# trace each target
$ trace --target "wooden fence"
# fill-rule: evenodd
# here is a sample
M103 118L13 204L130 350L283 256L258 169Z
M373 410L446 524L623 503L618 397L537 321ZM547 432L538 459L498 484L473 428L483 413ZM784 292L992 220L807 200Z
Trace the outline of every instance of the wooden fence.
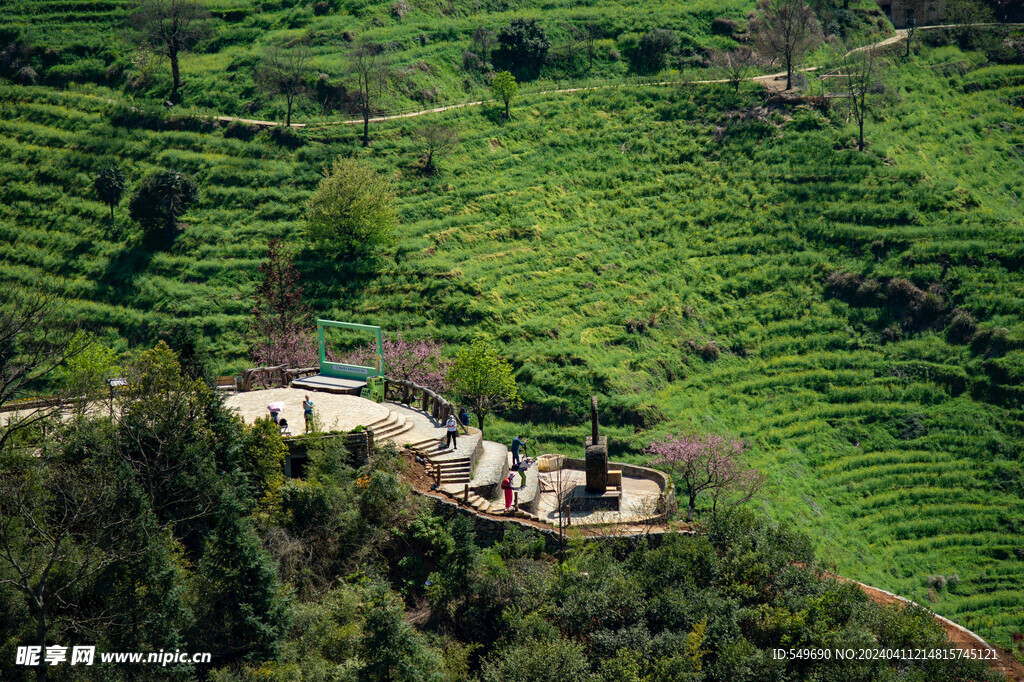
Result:
M286 365L277 365L279 366L250 368L243 371L239 390L245 392L260 388L283 387L289 386L292 381L319 373L319 367L295 368L290 368Z
M450 415L455 414L455 408L450 402L431 389L406 380L394 379L384 376L383 400L390 400L418 408L444 423ZM287 387L293 381L300 378L317 374L320 369L316 367L292 369L284 365L270 367L247 368L243 373L240 385L240 391L249 391L260 388Z
M384 377L384 400L390 400L419 408L441 422L446 421L449 415L455 415L455 407L444 398L432 390L409 381Z

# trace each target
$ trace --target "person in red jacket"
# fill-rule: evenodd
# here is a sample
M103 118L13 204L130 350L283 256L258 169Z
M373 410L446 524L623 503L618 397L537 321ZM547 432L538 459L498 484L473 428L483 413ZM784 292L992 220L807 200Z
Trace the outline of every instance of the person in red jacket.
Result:
M504 491L505 507L506 511L510 509L512 505L513 493L513 488L512 479L514 474L510 473L508 477L504 478L501 483L501 487Z

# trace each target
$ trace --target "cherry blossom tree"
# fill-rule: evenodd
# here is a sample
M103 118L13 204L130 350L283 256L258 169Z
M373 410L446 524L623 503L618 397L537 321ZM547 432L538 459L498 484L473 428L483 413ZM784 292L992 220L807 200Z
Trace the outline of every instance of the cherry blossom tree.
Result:
M393 336L383 336L382 363L382 373L390 378L410 381L442 394L448 387L447 376L451 361L443 356L443 344L429 339L408 340L399 332ZM378 357L376 341L369 345L357 348L339 357L336 361L351 364L366 366L375 366Z
M267 260L259 266L258 271L263 278L255 293L256 303L252 310L253 318L250 351L251 359L259 366L275 366L304 367L317 365L319 350L316 332L311 322L311 312L303 302L303 288L299 283L299 275L281 241L273 238L268 245Z
M663 440L652 442L644 452L654 457L652 464L668 471L684 486L688 499L687 521L692 523L697 497L705 492L712 496L712 514L716 513L719 502L737 504L748 501L759 491L765 479L758 471L746 468L741 464L740 457L747 447L741 440L711 434L672 435Z

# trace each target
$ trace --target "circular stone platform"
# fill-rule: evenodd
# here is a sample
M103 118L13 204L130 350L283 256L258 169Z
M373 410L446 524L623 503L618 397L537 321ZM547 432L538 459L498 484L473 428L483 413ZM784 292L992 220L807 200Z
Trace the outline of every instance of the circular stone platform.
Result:
M314 404L314 413L318 416L322 429L326 431L349 430L361 425L365 426L387 418L391 412L388 407L356 396L304 391L290 388L277 388L240 393L229 397L225 400L225 405L240 415L246 423L253 423L256 419L270 417L266 406L273 402L281 402L286 405L280 416L286 418L292 435L302 435L305 431L302 403L305 395L309 395Z

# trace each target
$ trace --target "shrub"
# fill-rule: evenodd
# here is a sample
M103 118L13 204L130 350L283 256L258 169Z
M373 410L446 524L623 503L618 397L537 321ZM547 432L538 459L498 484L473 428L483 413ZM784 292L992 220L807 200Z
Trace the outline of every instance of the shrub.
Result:
M632 66L638 73L656 73L665 67L666 56L678 46L679 40L674 31L663 29L653 29L642 35L630 57Z
M720 35L733 36L737 31L737 21L723 17L716 17L712 22L711 28L713 33L716 35Z
M947 338L951 343L962 344L968 343L974 335L977 329L977 322L971 314L957 307L954 311L947 330Z
M499 31L498 37L499 49L495 54L495 61L521 78L535 75L543 64L551 44L542 28L532 19L515 19Z
M137 186L129 202L130 217L142 226L148 238L167 245L173 242L179 230L177 219L189 205L196 202L199 197L198 188L193 178L181 172L163 170L150 173Z

